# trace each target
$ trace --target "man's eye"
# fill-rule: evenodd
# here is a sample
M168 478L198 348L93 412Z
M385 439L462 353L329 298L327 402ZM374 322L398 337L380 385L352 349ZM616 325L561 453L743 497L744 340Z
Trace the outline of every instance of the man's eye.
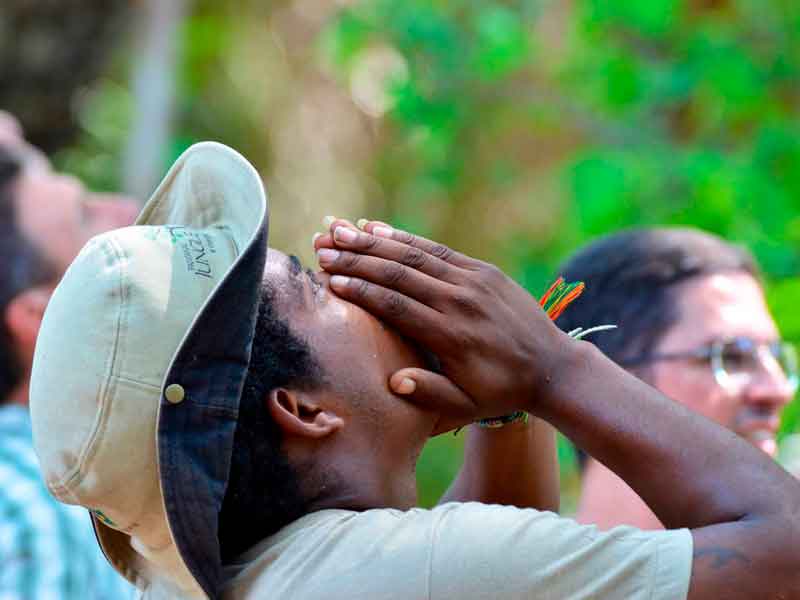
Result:
M742 366L748 364L751 359L751 353L742 351L742 350L734 348L735 349L725 349L722 355L724 363L729 366Z
M312 287L314 293L318 292L322 287L322 283L318 280L314 272L307 268L305 271L308 277Z
M727 344L723 347L722 354L722 359L725 365L730 368L747 368L754 362L755 358L756 345L752 341L745 339L738 339Z

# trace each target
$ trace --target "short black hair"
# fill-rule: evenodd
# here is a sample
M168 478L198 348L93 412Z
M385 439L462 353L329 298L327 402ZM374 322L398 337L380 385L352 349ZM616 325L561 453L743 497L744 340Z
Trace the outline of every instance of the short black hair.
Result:
M19 229L16 220L14 185L23 170L23 164L12 149L0 145L0 404L4 403L13 390L19 385L24 375L23 367L20 363L14 341L5 321L5 312L10 302L18 295L27 289L53 280L55 276L54 270L49 263Z
M558 271L569 281L585 281L586 288L581 296L571 304L556 322L563 331L614 323L618 329L590 335L590 340L611 359L618 363L648 354L681 316L676 299L677 285L697 277L728 271L747 273L760 281L760 274L754 258L746 249L729 243L710 233L688 228L636 228L609 235L585 246L567 260ZM639 377L646 373L646 369L637 371ZM586 458L580 455L581 465Z
M308 501L302 493L299 475L282 450L282 431L273 420L267 408L266 397L274 388L285 387L308 390L317 388L323 382L323 371L309 343L293 332L287 318L279 311L274 290L266 281L262 288L250 363L241 398L228 484L219 518L219 541L223 563L227 562L306 513Z

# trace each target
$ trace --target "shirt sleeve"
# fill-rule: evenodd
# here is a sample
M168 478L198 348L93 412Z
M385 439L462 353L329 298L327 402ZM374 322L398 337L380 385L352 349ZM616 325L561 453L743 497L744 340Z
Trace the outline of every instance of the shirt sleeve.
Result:
M458 598L462 600L517 599L558 599L583 600L602 598L606 600L681 600L687 597L691 572L692 538L688 530L647 532L629 527L620 527L605 532L550 513L512 507L454 503L437 507L429 576L431 600Z

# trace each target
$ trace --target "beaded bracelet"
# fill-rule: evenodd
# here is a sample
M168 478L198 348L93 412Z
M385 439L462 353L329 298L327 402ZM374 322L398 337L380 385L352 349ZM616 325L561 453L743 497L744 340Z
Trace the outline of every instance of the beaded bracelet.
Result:
M502 427L513 423L522 422L527 424L529 416L527 412L521 410L510 414L496 417L492 417L476 421L476 423L479 427L493 429Z

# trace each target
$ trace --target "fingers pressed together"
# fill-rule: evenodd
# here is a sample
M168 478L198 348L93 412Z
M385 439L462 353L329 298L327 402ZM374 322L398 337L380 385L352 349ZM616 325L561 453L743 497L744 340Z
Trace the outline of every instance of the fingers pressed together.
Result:
M332 276L330 283L332 290L342 297L358 304L379 316L404 334L426 343L431 342L430 336L443 329L443 310L455 294L455 287L464 281L464 271L474 267L479 263L454 251L445 246L391 227L379 221L360 222L362 229L343 219L327 219L329 231L314 238L314 245L320 266Z
M328 217L325 222L328 231L314 236L313 243L320 266L331 275L330 286L339 296L358 304L377 315L404 334L434 348L442 341L442 332L446 325L445 308L458 293L457 287L465 281L464 272L476 269L480 263L456 252L445 246L394 228L380 221L360 220L355 227L350 221ZM455 404L462 405L464 413L469 412L473 401L446 376L417 368L406 368L393 374L389 382L390 388L396 393L435 408L437 404L448 403L448 412L453 413ZM463 422L443 423L436 433L460 426Z
M530 395L531 384L541 379L539 372L531 368L535 359L546 372L548 363L539 347L557 347L560 333L529 294L494 266L454 251L446 246L392 227L379 221L359 221L357 226L344 219L327 218L325 224L327 231L314 237L314 247L321 267L331 275L330 287L338 296L364 308L402 334L435 354L439 359L441 374L419 369L405 369L393 375L389 384L394 392L414 402L422 401L433 410L447 415L448 425L468 423L472 419L508 413L523 408L520 403Z

